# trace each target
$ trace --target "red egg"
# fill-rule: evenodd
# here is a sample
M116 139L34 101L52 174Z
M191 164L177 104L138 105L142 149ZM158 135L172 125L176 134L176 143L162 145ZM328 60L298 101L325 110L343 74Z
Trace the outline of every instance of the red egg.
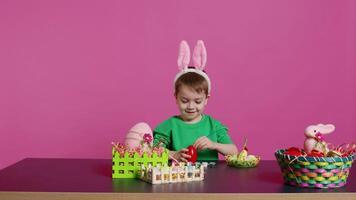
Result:
M348 153L344 153L340 156L343 157L347 157L351 155Z
M194 163L195 163L195 162L197 159L197 151L195 147L191 145L187 147L188 151L187 154L191 156L190 160L189 158L188 161Z
M303 155L303 151L299 148L295 147L292 147L288 149L283 153L291 156L299 156Z
M323 157L326 155L322 152L317 150L312 150L311 152L307 154L307 156L316 157Z

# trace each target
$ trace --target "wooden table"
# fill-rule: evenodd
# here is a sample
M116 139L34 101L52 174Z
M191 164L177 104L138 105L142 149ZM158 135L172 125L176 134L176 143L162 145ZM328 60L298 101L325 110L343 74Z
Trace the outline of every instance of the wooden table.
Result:
M202 199L206 200L215 199L312 199L323 199L323 200L340 198L345 199L356 199L356 166L351 171L346 186L336 189L311 189L292 187L283 184L281 173L276 161L261 161L259 167L248 169L240 169L229 167L222 161L218 162L214 168L209 168L204 181L198 182L152 185L137 179L111 179L111 160L105 159L45 159L29 158L21 161L0 171L0 200L23 199L39 200L46 199L143 199L147 200L152 199Z

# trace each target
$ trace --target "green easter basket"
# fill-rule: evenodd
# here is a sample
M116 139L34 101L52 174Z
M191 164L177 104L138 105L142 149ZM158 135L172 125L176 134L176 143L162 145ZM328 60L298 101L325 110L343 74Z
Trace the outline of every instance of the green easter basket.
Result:
M141 156L137 153L131 156L128 152L125 152L124 156L119 157L121 156L120 155L116 150L114 147L112 150L112 178L135 178L137 177L137 173L141 168L142 164L146 166L151 165L151 166L155 166L158 164L165 165L163 164L168 164L168 150L165 150L161 155L157 155L156 151L152 155L148 156L146 152Z
M282 172L283 177L286 184L294 186L309 188L336 188L341 187L345 185L350 172L350 169L352 165L354 158L353 154L349 156L345 157L320 157L298 156L292 156L284 154L285 149L280 149L275 152L275 155Z

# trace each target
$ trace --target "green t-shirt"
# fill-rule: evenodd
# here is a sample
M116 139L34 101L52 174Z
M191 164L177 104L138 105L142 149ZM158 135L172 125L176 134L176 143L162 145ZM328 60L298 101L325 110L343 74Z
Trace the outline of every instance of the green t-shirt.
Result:
M191 124L185 122L178 116L174 116L166 120L157 126L153 133L154 135L154 144L158 144L160 141L167 148L170 150L177 151L187 147L194 144L197 139L203 136L207 136L211 141L224 144L233 144L227 132L228 129L218 121L214 119L208 115L202 115L202 119L198 122ZM198 160L218 160L218 152L215 150L205 150L201 151L198 151Z

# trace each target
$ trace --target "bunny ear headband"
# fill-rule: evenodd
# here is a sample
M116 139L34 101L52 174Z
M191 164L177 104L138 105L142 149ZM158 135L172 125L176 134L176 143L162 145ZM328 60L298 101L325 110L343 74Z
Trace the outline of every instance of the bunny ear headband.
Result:
M208 94L210 94L211 88L211 82L207 74L203 71L205 67L207 59L207 54L206 49L202 40L198 40L193 53L193 68L188 67L190 60L190 49L188 44L184 39L180 44L178 59L177 61L180 72L175 76L174 83L176 82L179 77L186 73L190 72L194 72L204 77L208 83Z

